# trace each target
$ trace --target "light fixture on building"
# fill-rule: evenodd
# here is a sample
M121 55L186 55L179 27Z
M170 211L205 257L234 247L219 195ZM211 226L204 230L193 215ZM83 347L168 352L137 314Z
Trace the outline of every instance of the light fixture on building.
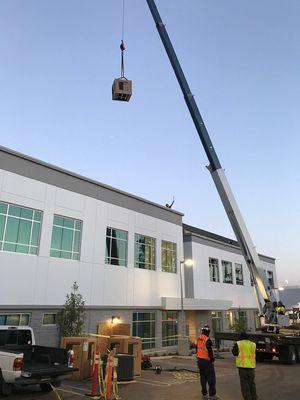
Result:
M112 316L111 319L111 323L114 324L115 324L120 322L120 317L118 316Z

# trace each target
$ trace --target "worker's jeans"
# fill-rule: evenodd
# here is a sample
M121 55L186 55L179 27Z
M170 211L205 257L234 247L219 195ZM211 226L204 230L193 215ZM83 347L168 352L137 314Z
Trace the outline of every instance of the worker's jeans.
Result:
M202 395L206 396L208 392L207 391L207 385L208 383L209 391L209 396L215 396L216 394L216 379L215 374L214 365L210 360L204 359L199 359L198 357L198 365L200 376L200 381L202 389Z
M251 368L238 368L239 372L241 390L242 394L244 400L257 400L256 388L255 383L255 369Z

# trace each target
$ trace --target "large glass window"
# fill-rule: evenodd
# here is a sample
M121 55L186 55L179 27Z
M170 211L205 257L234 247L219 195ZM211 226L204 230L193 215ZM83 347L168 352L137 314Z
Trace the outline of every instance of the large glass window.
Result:
M219 332L223 330L222 325L222 313L219 311L212 311L211 313L212 321L212 325L213 333Z
M274 289L274 279L273 272L271 271L267 271L267 273L268 285L270 289Z
M23 314L17 313L13 313L11 314L0 314L0 325L15 326L28 326L30 321L30 314L28 313L21 313Z
M165 311L163 312L162 313L162 346L165 347L170 346L177 345L178 341L178 312L174 311Z
M147 313L135 312L133 313L132 330L133 336L141 337L142 341L142 349L149 349L155 347L155 313L151 312Z
M162 240L161 244L162 266L162 271L176 273L177 271L177 247L176 243L171 242L163 240Z
M218 259L213 258L209 258L209 265L210 281L215 282L219 282L219 264Z
M236 315L234 311L226 311L226 312L225 316L226 320L227 329L231 331L234 331L234 327L236 324Z
M38 255L40 231L41 228L42 212L32 209L18 206L11 204L0 202L0 250L27 254Z
M50 254L51 257L55 257L68 259L79 260L80 258L81 230L82 232L82 221L74 219L57 215L54 215L52 234Z
M236 262L235 266L235 270L236 284L238 285L242 285L244 284L243 275L243 269L242 264L237 264Z
M43 317L42 324L45 325L54 325L56 324L56 320L57 314L53 313L46 313L42 315L44 316Z
M108 227L106 233L106 249L105 262L106 264L123 266L127 265L127 232L122 230L111 228Z
M135 267L144 269L155 270L155 253L156 249L155 246L156 242L155 238L150 237L138 234L135 234Z
M233 284L233 278L232 267L232 263L227 261L222 260L223 278L223 283L228 283Z

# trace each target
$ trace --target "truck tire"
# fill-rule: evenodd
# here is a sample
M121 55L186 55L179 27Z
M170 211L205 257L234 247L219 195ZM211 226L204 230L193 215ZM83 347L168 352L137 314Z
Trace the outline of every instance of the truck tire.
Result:
M40 387L43 392L50 392L52 389L51 385L48 383L42 383L41 382Z
M0 372L0 397L2 397L9 396L12 392L12 384L9 384L5 382L2 376L1 370Z
M290 346L282 347L280 348L279 357L279 361L283 363L284 364L295 364L297 359L296 350L295 346L291 345Z

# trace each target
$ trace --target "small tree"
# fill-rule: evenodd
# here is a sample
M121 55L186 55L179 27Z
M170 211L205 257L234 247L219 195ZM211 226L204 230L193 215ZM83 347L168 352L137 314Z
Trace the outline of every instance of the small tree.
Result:
M237 312L237 316L234 320L233 324L229 324L231 325L229 327L231 331L240 333L241 332L245 332L247 329L247 322L245 316L244 311L241 311L240 307Z
M63 309L58 315L58 322L60 329L61 335L69 337L74 336L79 336L82 334L85 321L85 314L84 307L85 303L81 294L78 293L79 286L75 281L71 288L72 292L66 296L66 301Z

